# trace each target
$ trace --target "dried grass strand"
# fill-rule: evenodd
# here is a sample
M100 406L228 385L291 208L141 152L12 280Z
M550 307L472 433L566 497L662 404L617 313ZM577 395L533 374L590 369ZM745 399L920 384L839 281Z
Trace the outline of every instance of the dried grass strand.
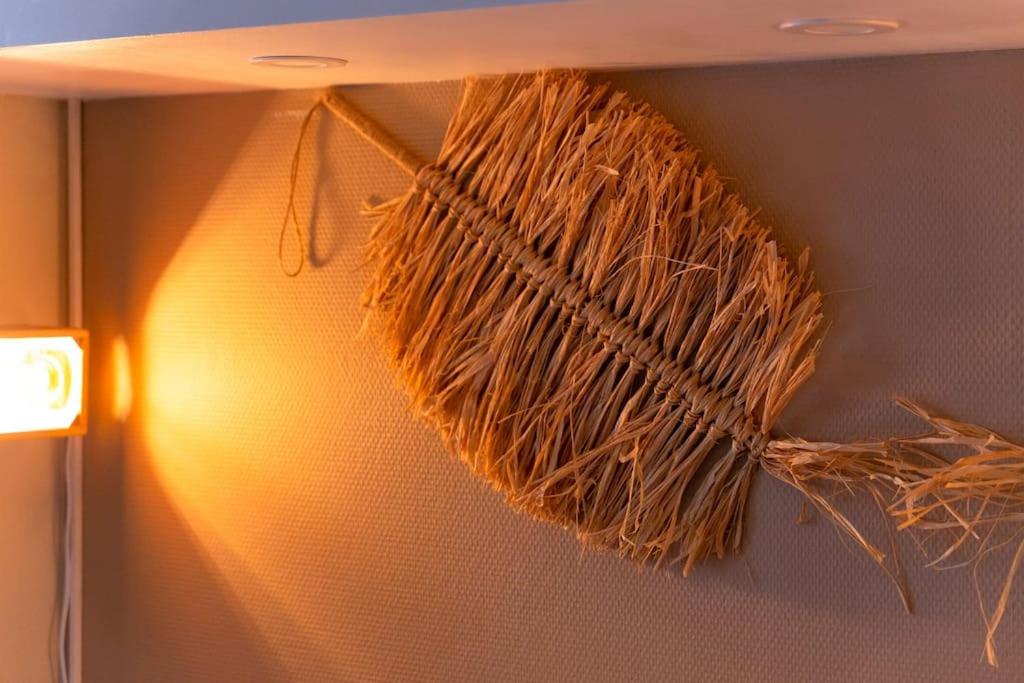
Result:
M881 567L886 568L886 558L843 514L831 493L837 490L861 490L888 501L886 511L897 529L926 534L919 547L937 554L927 565L938 569L978 564L983 557L1013 540L1024 517L1024 448L982 427L936 416L904 398L897 403L924 421L931 430L915 436L893 438L886 441L843 444L792 439L770 441L761 459L762 467L775 477L800 490L815 506L871 556ZM1024 555L1024 543L1020 544L1012 559L995 607L990 615L981 604L986 627L985 658L990 665L997 666L994 638L1009 601L1014 578ZM936 450L952 448L967 454L952 462L945 461ZM1011 539L997 544L998 532L1011 535Z

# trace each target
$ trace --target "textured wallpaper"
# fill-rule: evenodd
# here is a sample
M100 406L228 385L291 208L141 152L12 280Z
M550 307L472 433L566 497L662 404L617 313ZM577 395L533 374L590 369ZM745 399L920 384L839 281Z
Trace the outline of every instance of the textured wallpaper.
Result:
M299 181L299 210L312 224L311 269L294 281L281 276L276 251L291 153L311 92L91 102L86 108L86 310L96 352L94 422L86 454L85 671L86 681L707 680L1011 680L1024 676L1024 599L1016 594L997 641L1002 667L995 673L980 663L984 629L970 572L926 571L913 543L900 546L916 609L908 616L887 578L821 518L799 525L800 496L762 475L755 483L744 555L703 566L691 577L637 568L610 555L584 552L571 534L519 516L444 451L435 435L411 418L371 334L362 332L360 294L367 276L360 254L371 223L358 212L363 200L388 198L408 186L404 175L342 125L324 118L313 129ZM784 415L779 430L816 439L876 437L917 428L890 401L894 393L1023 439L1024 195L1024 53L994 53L615 74L610 79L659 108L694 141L793 251L809 244L831 324L817 372ZM460 87L446 84L350 88L346 94L425 157L436 152ZM1005 574L1006 555L982 564L977 583L991 604ZM117 375L131 375L134 405L123 424L112 417ZM129 345L131 368L116 368L109 351L122 334ZM859 507L871 531L873 510L866 500Z

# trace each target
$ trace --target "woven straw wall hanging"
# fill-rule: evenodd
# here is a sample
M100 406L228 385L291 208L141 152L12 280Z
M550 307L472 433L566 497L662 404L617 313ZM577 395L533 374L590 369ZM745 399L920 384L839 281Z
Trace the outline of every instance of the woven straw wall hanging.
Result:
M928 426L922 435L852 445L773 437L772 426L802 383L813 373L823 318L806 251L792 260L676 129L649 107L579 74L558 72L469 82L435 162L420 161L335 93L324 93L304 120L303 135L321 107L346 121L414 178L408 192L371 210L379 218L369 243L373 274L366 295L373 322L419 414L436 427L453 452L519 510L574 531L583 542L647 564L677 564L686 575L701 561L740 550L749 485L759 469L793 486L893 576L905 596L896 564L838 510L835 493L861 491L881 502L896 528L921 531L933 565L971 561L995 543L997 529L1014 539L1024 515L1024 449L985 429L936 417L907 401L899 402ZM1024 548L1019 544L995 610L985 615L987 660L995 665L994 639ZM292 166L293 194L282 231L281 258L291 229L301 244L297 275L305 264L304 236L293 199L302 146L301 137ZM957 446L966 456L949 463L935 451L942 446Z

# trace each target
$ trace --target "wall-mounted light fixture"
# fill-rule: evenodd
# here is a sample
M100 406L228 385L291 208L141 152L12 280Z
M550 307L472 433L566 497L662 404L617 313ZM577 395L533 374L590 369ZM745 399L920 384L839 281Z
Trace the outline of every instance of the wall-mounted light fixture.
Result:
M81 330L0 330L0 438L55 437L85 434L87 423L85 395L88 354L88 333Z

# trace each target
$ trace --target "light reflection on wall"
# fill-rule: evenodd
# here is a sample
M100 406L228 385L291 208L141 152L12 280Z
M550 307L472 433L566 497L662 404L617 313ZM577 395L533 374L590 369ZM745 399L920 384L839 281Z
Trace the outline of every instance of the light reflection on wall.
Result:
M112 415L119 422L124 423L131 414L133 404L134 392L132 381L131 361L127 342L123 336L118 336L114 341L111 351L111 360L113 368L113 390Z
M342 202L331 196L320 207L319 230L344 222L330 238L338 245L335 260L293 282L282 277L277 260L276 233L287 190L284 172L295 130L290 119L275 119L258 128L213 193L153 289L134 351L139 357L132 423L141 429L146 461L157 481L254 624L285 664L297 655L328 660L337 672L345 668L343 643L327 638L320 627L307 632L295 624L316 624L325 607L318 591L294 589L319 573L337 604L360 604L357 585L348 597L339 575L370 576L377 546L372 535L347 542L343 554L327 539L352 537L367 527L364 511L381 502L379 458L367 455L366 439L382 440L395 434L375 436L382 415L405 419L404 401L366 336L359 335L364 313L358 302L365 275L360 269L361 251L369 225L358 217L358 203L391 176L396 191L407 182L381 158L359 164L366 171L365 186L348 187ZM308 176L299 187L306 207L314 180ZM409 431L423 433L409 420Z
M274 559L284 548L265 542L253 524L257 511L278 505L286 495L299 515L311 488L299 484L289 463L296 448L307 448L302 436L303 424L318 409L305 388L315 379L291 333L304 322L288 310L287 295L272 271L238 258L239 251L251 250L250 235L268 224L237 206L239 210L205 216L188 237L154 291L142 335L143 389L138 408L149 462L166 495L200 543L240 605L259 605L248 614L274 649L274 629L302 617L301 596L267 588L288 585L287 568Z

